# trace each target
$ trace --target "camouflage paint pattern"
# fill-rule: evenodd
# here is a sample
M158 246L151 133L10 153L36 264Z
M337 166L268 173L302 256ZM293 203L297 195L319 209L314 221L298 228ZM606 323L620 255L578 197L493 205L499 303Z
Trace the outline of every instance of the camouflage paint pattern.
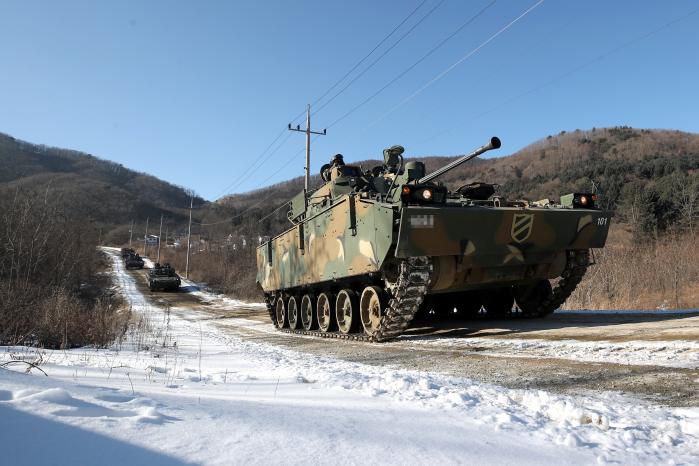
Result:
M356 195L344 195L326 208L257 248L257 259L258 269L257 280L265 291L283 289L378 271L383 263L394 240L393 227L394 210L392 206L363 199Z
M431 286L432 291L463 289L473 285L494 282L513 282L535 278L555 278L565 266L565 250L603 247L608 233L611 213L599 210L546 207L501 207L467 206L451 203L434 206L406 206L399 210L400 204L388 204L365 198L361 194L339 196L332 205L328 196L325 209L314 208L315 214L257 249L258 274L256 279L264 291L285 289L380 271L393 246L396 257L429 256L434 258L435 271Z
M503 265L510 261L529 263L536 262L538 254L557 250L599 248L605 243L609 227L610 212L589 209L494 207L477 206L457 207L433 207L412 206L403 208L395 256L401 258L417 255L438 256L454 255L479 265Z
M601 210L542 207L486 207L482 206L454 207L411 207L403 208L397 239L395 255L400 258L425 255L433 257L434 271L430 288L431 292L463 290L491 283L513 283L535 279L552 279L560 275L566 263L565 251L570 250L597 248L604 246L609 228L611 213Z

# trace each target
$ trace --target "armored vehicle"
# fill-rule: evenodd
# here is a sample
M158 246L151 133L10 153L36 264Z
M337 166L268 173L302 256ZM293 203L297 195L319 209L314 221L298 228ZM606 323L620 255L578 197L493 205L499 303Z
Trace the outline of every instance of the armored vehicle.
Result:
M124 259L133 254L135 254L135 251L131 248L121 248L121 257Z
M143 259L136 253L131 254L125 258L125 264L127 269L142 269L144 265Z
M288 218L294 226L257 247L257 278L274 325L289 332L368 341L385 341L403 333L417 312L444 309L470 315L543 317L557 309L575 289L591 262L590 249L604 247L612 213L597 208L597 197L591 193L575 193L561 196L558 202L547 199L538 201L508 200L497 195L494 185L474 182L450 191L435 178L490 149L500 148L500 140L493 137L489 143L427 175L422 161L403 162L403 148L396 145L384 151L384 164L367 171L343 163L341 155L320 169L324 185L313 191L305 190L290 200Z
M156 263L153 269L148 272L149 287L151 291L159 291L157 290L169 291L178 290L181 283L181 279L172 267L167 263L163 265Z

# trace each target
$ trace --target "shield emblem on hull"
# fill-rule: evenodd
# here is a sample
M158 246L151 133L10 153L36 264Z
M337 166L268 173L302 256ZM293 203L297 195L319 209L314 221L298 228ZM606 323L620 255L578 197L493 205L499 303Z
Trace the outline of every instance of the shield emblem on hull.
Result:
M522 243L530 237L532 231L534 216L533 214L514 214L512 223L511 232L511 236L514 241L518 243Z

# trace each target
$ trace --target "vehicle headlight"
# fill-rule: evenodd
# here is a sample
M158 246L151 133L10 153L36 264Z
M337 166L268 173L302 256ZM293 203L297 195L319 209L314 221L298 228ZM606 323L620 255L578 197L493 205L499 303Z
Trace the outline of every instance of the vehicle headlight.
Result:
M432 199L433 195L432 190L428 189L424 189L421 194L423 199L427 201L429 201Z

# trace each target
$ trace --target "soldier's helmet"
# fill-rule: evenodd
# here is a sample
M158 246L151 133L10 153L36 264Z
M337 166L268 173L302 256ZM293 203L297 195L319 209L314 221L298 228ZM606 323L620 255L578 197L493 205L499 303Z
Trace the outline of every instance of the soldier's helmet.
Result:
M400 158L402 158L402 155L405 150L403 146L395 145L389 148L384 149L383 153L385 166L392 170L392 171L396 170L400 162Z
M334 166L343 166L345 165L343 157L343 155L338 153L334 155L331 161L331 165Z

